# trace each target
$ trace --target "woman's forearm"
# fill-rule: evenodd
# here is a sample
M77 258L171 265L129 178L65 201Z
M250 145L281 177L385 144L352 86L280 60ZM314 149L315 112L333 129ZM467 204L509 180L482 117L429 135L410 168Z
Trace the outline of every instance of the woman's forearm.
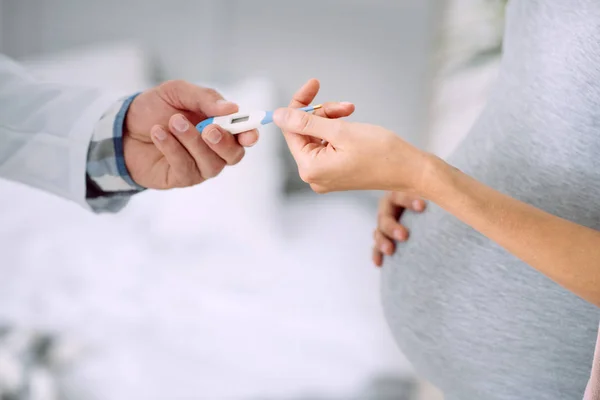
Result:
M485 185L438 159L433 159L425 179L423 196L495 242L520 259L566 288L595 305L600 306L600 232L571 222L555 216L503 194Z

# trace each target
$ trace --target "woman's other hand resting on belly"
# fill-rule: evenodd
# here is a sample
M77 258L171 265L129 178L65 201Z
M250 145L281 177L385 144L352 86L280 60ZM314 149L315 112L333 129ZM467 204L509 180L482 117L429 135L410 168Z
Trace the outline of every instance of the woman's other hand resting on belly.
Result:
M300 175L316 193L352 190L379 190L400 191L413 198L422 198L435 203L531 266L581 297L600 307L600 232L555 216L505 195L479 182L436 157L411 145L392 132L379 126L355 123L336 119L352 112L353 106L342 103L341 111L332 116L326 113L314 115L293 109L280 109L275 112L274 121L282 130L291 152L297 163ZM312 102L319 89L319 82L311 79L295 96L294 107Z
M425 210L426 204L422 199L402 192L394 192L392 191L385 194L380 201L377 219L377 227L374 232L373 262L378 267L382 266L384 255L391 256L395 251L395 241L403 242L409 239L409 230L399 222L403 213L407 210L419 213Z

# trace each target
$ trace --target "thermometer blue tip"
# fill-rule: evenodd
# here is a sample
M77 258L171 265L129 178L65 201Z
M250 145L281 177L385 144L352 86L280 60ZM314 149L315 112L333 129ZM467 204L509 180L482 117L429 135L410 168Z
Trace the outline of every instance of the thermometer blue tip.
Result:
M214 119L214 116L203 121L196 126L197 129L201 134L204 129L204 128L213 123Z
M265 116L261 122L262 125L265 125L273 122L273 111L267 111L265 115Z

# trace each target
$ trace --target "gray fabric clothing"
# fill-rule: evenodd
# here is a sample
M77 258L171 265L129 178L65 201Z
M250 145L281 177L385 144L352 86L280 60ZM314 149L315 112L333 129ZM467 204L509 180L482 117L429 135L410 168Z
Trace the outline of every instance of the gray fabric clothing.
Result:
M385 312L395 339L419 372L442 390L448 400L581 399L589 377L600 313L596 308L556 284L436 206L431 204L423 215L407 214L401 220L411 231L411 240L398 246L396 254L385 261L382 278L382 296ZM600 0L513 0L509 3L503 60L499 78L486 108L468 136L449 159L453 165L491 187L554 214L594 229L600 229Z

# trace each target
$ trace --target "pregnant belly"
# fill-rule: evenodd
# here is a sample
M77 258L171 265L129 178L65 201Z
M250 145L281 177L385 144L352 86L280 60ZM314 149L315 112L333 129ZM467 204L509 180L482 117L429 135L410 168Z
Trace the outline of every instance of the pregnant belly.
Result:
M443 390L447 399L553 399L580 398L589 376L599 316L595 308L552 282L436 206L431 205L425 214L406 214L402 221L412 231L408 243L400 244L395 255L387 258L382 271L382 297L385 313L396 341L420 374Z

